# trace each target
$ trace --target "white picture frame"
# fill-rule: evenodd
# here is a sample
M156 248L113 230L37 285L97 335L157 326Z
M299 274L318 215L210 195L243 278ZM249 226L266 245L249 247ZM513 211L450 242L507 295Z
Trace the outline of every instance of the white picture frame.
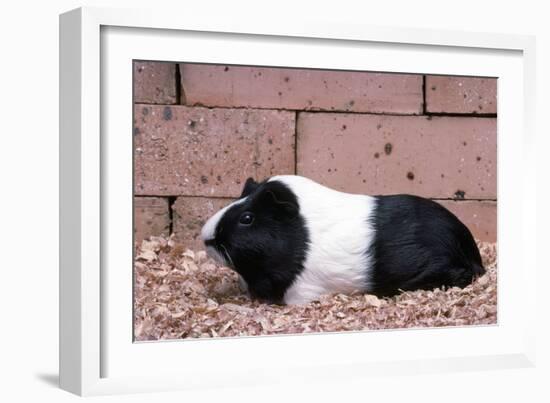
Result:
M533 115L534 91L534 38L520 35L436 31L321 22L283 25L233 19L188 18L161 11L82 8L60 15L60 383L63 389L82 395L144 392L295 381L297 375L301 379L330 380L384 373L388 374L529 367L534 366L536 264L534 254L527 254L527 234L535 232L534 200L525 196L534 192L535 182L527 179L535 172ZM444 329L362 332L339 334L237 338L146 343L134 343L131 337L132 277L131 262L126 271L112 268L125 267L131 257L131 218L132 150L124 136L108 135L126 131L131 121L131 59L358 69L435 74L499 76L498 192L499 206L499 323L495 326ZM339 57L321 58L328 50ZM511 165L520 154L521 164ZM176 45L185 42L185 51ZM359 354L354 347L364 345Z

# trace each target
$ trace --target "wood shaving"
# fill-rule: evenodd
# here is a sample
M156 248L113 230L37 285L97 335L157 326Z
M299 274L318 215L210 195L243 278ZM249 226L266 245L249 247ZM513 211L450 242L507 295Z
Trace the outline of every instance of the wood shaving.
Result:
M134 267L134 328L136 341L190 338L203 338L323 332L360 331L368 330L497 324L497 249L495 243L477 242L480 250L487 273L463 289L457 288L426 290L403 292L395 297L379 299L375 296L362 294L347 295L339 294L322 296L319 300L300 306L266 304L252 300L240 289L237 274L209 259L204 251L192 251L177 243L172 238L152 237L136 247Z

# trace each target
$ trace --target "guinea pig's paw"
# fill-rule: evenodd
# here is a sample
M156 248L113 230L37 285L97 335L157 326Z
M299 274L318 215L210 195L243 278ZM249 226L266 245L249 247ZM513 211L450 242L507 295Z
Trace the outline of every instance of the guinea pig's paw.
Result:
M248 288L248 284L246 282L243 278L244 277L239 276L238 279L239 288L241 292L248 294L249 290Z

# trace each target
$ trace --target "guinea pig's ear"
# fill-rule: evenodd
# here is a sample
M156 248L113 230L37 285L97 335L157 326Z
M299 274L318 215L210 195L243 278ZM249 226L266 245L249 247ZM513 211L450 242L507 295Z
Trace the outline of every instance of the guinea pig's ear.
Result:
M294 218L298 214L299 210L295 195L290 190L284 186L280 186L273 182L270 186L263 189L258 197L258 201L262 207L267 209L272 212L275 218L281 220Z
M253 178L249 177L246 181L241 194L240 198L246 197L257 189L259 185L259 183L255 182Z

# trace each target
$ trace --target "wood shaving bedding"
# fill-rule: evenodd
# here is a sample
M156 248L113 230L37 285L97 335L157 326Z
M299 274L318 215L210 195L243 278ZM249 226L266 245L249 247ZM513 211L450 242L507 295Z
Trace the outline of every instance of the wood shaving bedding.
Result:
M191 338L353 331L383 329L478 325L497 324L497 280L496 243L478 242L486 273L464 289L456 287L426 291L405 292L390 298L380 298L366 294L345 295L341 294L323 296L320 300L300 306L273 305L251 300L239 287L237 274L225 267L221 267L202 251L192 251L177 243L171 238L151 237L136 248L134 267L134 332L136 341Z

